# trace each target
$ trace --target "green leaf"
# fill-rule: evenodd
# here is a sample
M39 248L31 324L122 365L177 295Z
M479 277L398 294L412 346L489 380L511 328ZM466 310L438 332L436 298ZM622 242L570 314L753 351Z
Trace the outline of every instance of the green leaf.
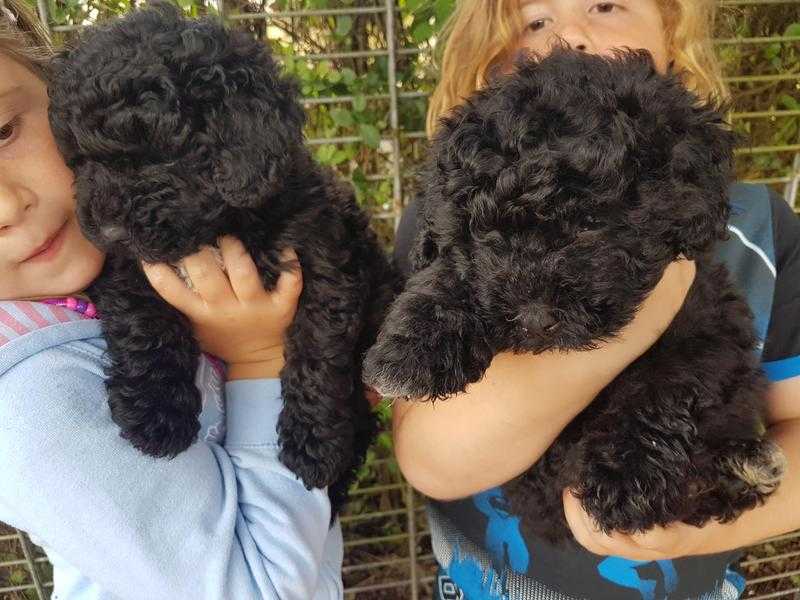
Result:
M361 168L357 167L351 174L351 178L354 185L359 186L366 186L368 182L366 176Z
M331 158L328 164L335 165L340 164L345 161L349 158L348 152L341 150L337 150Z
M790 37L800 36L800 22L795 22L788 25L783 36Z
M338 36L343 37L347 36L350 32L352 28L353 24L353 20L351 16L342 15L337 18L336 23L335 34Z
M20 569L16 569L11 571L8 575L8 581L11 585L16 586L20 586L27 582L28 578L27 571Z
M358 112L362 112L366 109L367 103L366 97L363 95L356 95L353 100L353 107L354 111Z
M365 144L373 148L377 148L380 142L380 132L375 126L363 123L359 125L360 134Z
M436 0L434 7L434 13L436 18L436 22L438 26L442 25L452 12L454 5L453 0Z
M356 74L352 69L348 68L341 69L341 74L345 85L350 86L355 82L356 78Z
M341 108L336 108L330 111L331 116L335 124L339 127L347 128L348 127L352 127L354 123L353 117L351 112Z
M434 32L433 28L429 22L423 21L414 26L412 33L412 38L415 43L421 43L426 41L433 36Z
M321 76L324 77L332 70L330 62L326 61L322 61L317 64L316 72Z
M782 45L778 43L768 44L764 49L764 54L767 59L773 59L779 56L781 52Z
M319 147L316 152L316 159L321 163L325 164L329 164L333 157L336 151L336 147L332 144L326 144Z
M385 449L391 450L392 446L392 438L390 432L380 432L376 438L376 445Z
M800 102L796 99L788 94L782 94L779 99L780 104L789 110L800 110Z
M410 12L415 12L420 9L426 0L405 0L405 9Z

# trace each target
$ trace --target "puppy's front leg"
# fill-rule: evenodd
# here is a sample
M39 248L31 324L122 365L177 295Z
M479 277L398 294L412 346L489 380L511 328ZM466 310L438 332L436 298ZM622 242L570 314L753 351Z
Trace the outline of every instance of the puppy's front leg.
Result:
M428 267L411 276L404 291L391 307L374 346L367 353L364 364L364 381L386 396L439 399L463 391L467 385L480 379L493 358L493 351L483 324L475 314L467 286L463 285L454 270L443 259L437 259Z
M131 263L118 270L119 275L103 276L92 292L95 298L108 346L108 364L106 368L108 400L112 418L121 429L121 435L143 453L157 457L173 457L187 448L195 441L199 428L198 417L202 407L200 394L195 384L195 375L200 351L185 317L159 297L149 284L138 266Z

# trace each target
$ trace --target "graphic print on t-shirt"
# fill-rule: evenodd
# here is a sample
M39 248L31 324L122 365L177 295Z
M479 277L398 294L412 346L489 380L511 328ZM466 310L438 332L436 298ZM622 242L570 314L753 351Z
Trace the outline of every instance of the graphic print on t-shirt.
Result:
M494 567L496 571L502 573L506 567L521 573L526 572L530 563L530 555L520 530L520 518L510 513L508 509L508 503L499 487L478 494L472 497L475 507L486 516L488 520L485 537L485 546L491 554Z
M678 582L678 577L672 560L646 561L640 561L610 556L598 564L597 571L602 577L620 586L637 590L641 594L642 600L653 600L666 597L676 589ZM656 573L645 572L645 567L656 567ZM662 593L656 595L659 590L659 583L662 584Z

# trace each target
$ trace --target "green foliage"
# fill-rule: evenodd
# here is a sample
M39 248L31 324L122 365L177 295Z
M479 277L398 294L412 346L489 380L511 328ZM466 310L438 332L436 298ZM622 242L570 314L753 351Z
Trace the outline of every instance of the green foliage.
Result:
M800 143L800 116L785 111L800 111L800 42L776 40L768 43L728 44L719 47L718 51L725 73L730 76L794 75L794 79L750 82L736 82L731 84L735 113L771 111L771 115L737 119L734 123L736 130L742 134L745 147L769 148L792 146ZM790 38L800 35L800 27L796 7L779 5L771 7L750 7L724 13L718 33L720 37L749 38ZM790 172L795 153L791 151L767 151L751 154L742 154L737 161L738 175L744 179L767 179L785 176Z

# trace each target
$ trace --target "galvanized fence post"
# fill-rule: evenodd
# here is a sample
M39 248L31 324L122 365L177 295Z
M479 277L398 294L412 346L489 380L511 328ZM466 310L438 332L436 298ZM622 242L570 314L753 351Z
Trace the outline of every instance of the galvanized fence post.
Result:
M51 33L51 24L50 20L49 11L48 0L37 0L37 12L40 20L49 33Z
M387 73L388 77L388 89L390 104L390 128L392 152L393 200L394 226L396 231L402 209L402 192L401 159L399 133L398 98L396 75L397 64L396 41L397 37L395 31L396 8L394 0L386 0L386 7L385 22L388 57Z

